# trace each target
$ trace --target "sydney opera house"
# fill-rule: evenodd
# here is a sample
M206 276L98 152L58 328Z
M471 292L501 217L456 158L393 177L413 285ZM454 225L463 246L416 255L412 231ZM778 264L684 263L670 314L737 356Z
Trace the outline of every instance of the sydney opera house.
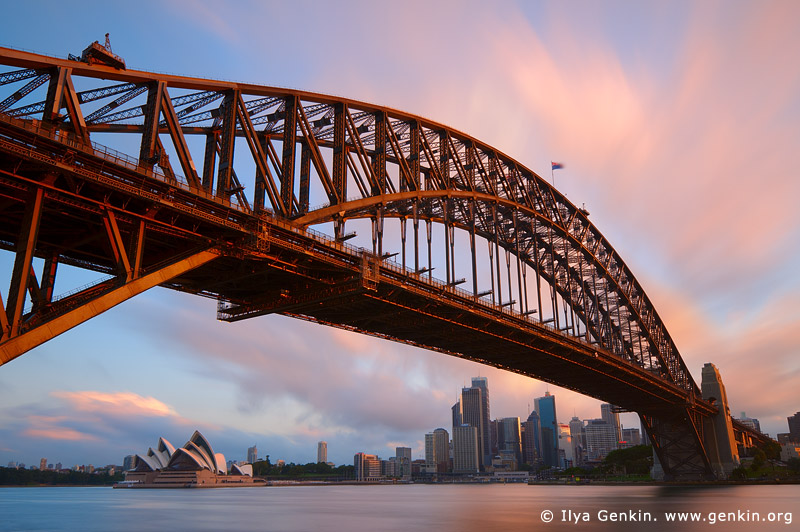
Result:
M133 468L125 473L125 481L115 487L146 488L186 488L241 487L261 486L265 485L265 480L252 478L252 464L238 465L234 464L228 472L224 454L214 452L209 442L199 431L195 431L187 443L182 447L177 449L166 439L160 437L156 451L150 447L145 455L136 455Z

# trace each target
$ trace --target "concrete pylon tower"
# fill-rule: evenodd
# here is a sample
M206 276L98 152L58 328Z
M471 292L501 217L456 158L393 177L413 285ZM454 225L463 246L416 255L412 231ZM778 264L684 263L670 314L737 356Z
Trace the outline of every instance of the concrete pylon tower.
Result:
M701 386L703 399L713 403L718 407L718 414L707 419L704 429L704 443L714 472L718 478L727 478L735 467L739 467L739 459L726 392L718 370L712 363L706 363L702 370L702 381Z

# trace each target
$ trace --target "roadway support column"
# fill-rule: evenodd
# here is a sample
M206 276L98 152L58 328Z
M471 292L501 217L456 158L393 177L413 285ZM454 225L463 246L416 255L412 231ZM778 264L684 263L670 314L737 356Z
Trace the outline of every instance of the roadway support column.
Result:
M36 245L41 218L44 189L38 187L30 193L16 248L16 256L8 296L8 305L6 310L8 326L8 336L13 337L18 334L22 317L32 265L32 261Z

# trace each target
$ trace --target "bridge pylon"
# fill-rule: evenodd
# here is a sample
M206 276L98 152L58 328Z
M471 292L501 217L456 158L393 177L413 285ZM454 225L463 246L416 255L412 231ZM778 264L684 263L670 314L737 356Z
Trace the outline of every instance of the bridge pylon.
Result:
M705 418L705 445L715 476L724 479L729 477L734 468L739 466L739 456L733 426L733 422L728 403L725 388L718 370L712 363L706 363L703 368L701 386L703 399L717 405L719 411L714 415Z

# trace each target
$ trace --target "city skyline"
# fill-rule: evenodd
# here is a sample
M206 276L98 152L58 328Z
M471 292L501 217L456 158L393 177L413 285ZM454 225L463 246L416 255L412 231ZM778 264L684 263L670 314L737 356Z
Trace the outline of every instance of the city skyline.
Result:
M713 362L721 372L733 412L745 411L773 436L786 431L786 417L797 411L800 278L800 219L794 204L800 192L795 163L800 126L800 69L793 55L800 42L792 22L800 18L797 4L583 4L578 11L562 3L435 4L314 6L240 3L226 7L230 16L221 21L212 2L110 5L85 18L66 5L26 2L10 8L16 20L33 20L64 29L51 35L12 25L4 29L0 44L66 58L109 31L114 49L132 68L308 89L406 110L459 129L496 147L549 179L551 161L563 161L554 183L576 206L585 203L592 220L615 247L648 292L697 383L704 362ZM187 427L200 427L226 455L237 456L256 440L261 454L296 462L312 461L316 441L327 440L332 462L349 464L356 449L390 456L395 443L419 449L421 436L437 427L449 427L455 393L478 373L493 382L492 417L523 416L522 407L545 394L547 384L470 362L274 315L232 325L215 322L216 302L156 288L0 367L0 464L15 460L31 464L59 449L61 463L113 463L147 445L155 434L180 440ZM585 419L594 418L599 402L550 385L560 408ZM250 43L269 19L274 43L293 42L289 49L256 50ZM354 25L360 32L336 33L334 46L348 51L346 61L326 52L334 38L331 28ZM302 19L309 38L298 42L289 22ZM423 43L408 39L407 28L413 25L431 39ZM10 254L1 252L0 278L9 279ZM459 50L445 65L430 49ZM95 280L76 276L74 287ZM96 138L100 143L120 141L108 135ZM147 25L158 39L142 36ZM380 41L384 48L363 45Z

